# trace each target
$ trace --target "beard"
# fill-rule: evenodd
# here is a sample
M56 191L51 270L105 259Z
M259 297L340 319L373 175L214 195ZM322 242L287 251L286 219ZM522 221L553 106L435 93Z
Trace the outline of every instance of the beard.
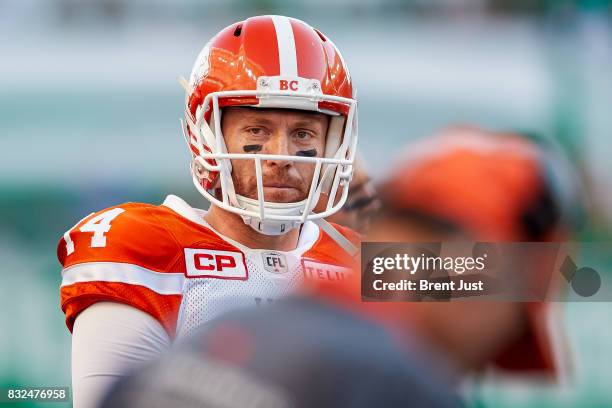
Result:
M296 168L292 166L272 169L262 166L262 174L264 197L264 201L281 203L298 202L307 199L310 186L300 176ZM257 180L254 169L247 165L237 167L233 166L232 177L236 194L249 198L258 200L257 184Z

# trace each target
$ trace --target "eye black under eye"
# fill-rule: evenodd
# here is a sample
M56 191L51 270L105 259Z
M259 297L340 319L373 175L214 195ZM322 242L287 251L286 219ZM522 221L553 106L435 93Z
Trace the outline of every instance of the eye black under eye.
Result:
M249 153L258 152L262 150L262 145L252 144L254 145L247 145L243 146L243 150L247 153Z
M295 154L298 156L309 157L313 157L317 156L317 150L315 149L311 149L309 150L305 150L299 151Z

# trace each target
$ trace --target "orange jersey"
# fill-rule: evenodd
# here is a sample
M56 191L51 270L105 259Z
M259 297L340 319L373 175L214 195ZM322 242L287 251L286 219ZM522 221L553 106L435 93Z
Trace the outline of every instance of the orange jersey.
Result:
M291 251L278 251L251 249L217 233L203 219L204 211L192 208L177 196L169 196L161 206L138 203L128 203L106 209L85 218L63 236L58 245L58 259L62 265L61 306L65 313L67 326L71 331L75 319L82 310L98 301L113 301L127 304L146 312L158 320L171 337L187 335L201 324L230 309L246 306L262 306L295 290L304 279L327 280L342 280L351 269L353 260L326 234L310 221L303 225L297 248ZM354 243L358 242L357 234L346 228L333 226Z

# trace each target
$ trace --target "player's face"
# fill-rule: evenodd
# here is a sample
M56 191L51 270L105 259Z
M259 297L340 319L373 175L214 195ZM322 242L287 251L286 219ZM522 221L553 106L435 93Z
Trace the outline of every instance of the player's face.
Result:
M224 109L222 119L222 130L229 153L258 153L291 156L320 157L324 154L325 142L328 125L328 117L322 113L275 109L264 109L232 107ZM287 160L264 160L262 164L262 172L264 199L270 202L297 202L307 198L314 172L314 164ZM257 199L257 183L254 160L232 159L232 178L237 194L250 198Z

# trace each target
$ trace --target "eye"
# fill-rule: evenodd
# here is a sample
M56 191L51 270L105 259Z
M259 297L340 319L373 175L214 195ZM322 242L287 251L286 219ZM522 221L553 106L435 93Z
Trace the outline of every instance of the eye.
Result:
M256 127L252 127L248 129L248 131L249 133L254 136L263 136L264 134L265 133L263 128Z
M300 130L296 132L296 137L301 141L303 141L311 139L314 136L309 132L304 130Z

